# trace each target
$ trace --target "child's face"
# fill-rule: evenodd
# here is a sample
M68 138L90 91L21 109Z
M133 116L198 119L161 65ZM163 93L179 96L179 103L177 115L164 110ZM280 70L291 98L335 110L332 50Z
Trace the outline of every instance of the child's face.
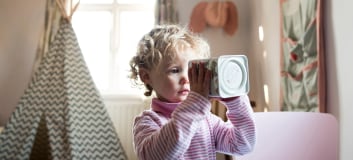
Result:
M179 52L172 61L163 61L159 68L154 70L150 71L149 75L150 79L149 84L152 86L156 93L158 98L163 101L170 102L180 102L185 100L190 91L190 85L188 75L188 64L189 60L193 59L193 55L196 55L192 49L186 49Z

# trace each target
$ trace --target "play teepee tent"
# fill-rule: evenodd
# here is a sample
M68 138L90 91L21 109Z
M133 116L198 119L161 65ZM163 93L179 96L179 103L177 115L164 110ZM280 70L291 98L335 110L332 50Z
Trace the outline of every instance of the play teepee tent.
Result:
M93 82L84 60L72 26L68 19L63 18L60 22L60 26L54 40L49 46L49 51L42 60L35 74L36 78L31 81L23 96L21 98L14 112L11 116L0 136L0 160L49 159L67 160L70 159L87 159L102 160L127 159L126 155L100 95Z

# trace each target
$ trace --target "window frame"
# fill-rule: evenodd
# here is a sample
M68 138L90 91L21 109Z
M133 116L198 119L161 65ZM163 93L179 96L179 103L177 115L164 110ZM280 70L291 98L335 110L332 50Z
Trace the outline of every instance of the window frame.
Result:
M108 90L101 89L97 87L100 92L104 97L109 98L116 97L114 98L120 97L123 99L127 98L136 97L134 98L144 99L143 93L143 89L132 89L132 91L126 91L124 87L119 87L118 80L122 77L122 73L118 73L120 72L118 68L115 68L115 63L117 63L116 58L121 53L117 52L119 51L120 41L121 37L119 37L121 28L120 25L120 14L125 11L150 11L155 12L155 7L154 3L142 3L144 4L130 3L126 4L118 3L118 0L113 0L113 3L104 3L100 4L96 3L82 3L82 0L76 12L84 11L82 12L99 11L106 11L112 13L112 27L110 32L109 41L110 41L109 48L109 64L109 69L108 74L109 72L109 77L107 81L109 88ZM155 19L152 20L155 21ZM118 76L115 75L118 74ZM84 57L84 52L83 55Z

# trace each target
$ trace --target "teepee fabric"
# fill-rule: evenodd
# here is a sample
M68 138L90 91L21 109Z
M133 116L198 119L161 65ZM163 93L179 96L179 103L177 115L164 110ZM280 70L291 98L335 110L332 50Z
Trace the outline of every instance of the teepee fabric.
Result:
M59 29L52 44L49 47L48 53L39 66L34 78L29 85L14 111L0 136L0 160L55 159L61 160L84 159L104 160L127 159L126 155L100 95L93 82L84 60L75 34L71 24L67 19L62 19Z

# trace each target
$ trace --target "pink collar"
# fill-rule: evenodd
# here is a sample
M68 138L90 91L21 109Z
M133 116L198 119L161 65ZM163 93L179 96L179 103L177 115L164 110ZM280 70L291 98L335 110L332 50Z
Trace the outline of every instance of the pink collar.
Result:
M151 106L153 111L158 112L156 113L160 113L169 118L171 117L171 114L180 103L170 103L161 101L157 98L153 98L152 100L152 104Z

